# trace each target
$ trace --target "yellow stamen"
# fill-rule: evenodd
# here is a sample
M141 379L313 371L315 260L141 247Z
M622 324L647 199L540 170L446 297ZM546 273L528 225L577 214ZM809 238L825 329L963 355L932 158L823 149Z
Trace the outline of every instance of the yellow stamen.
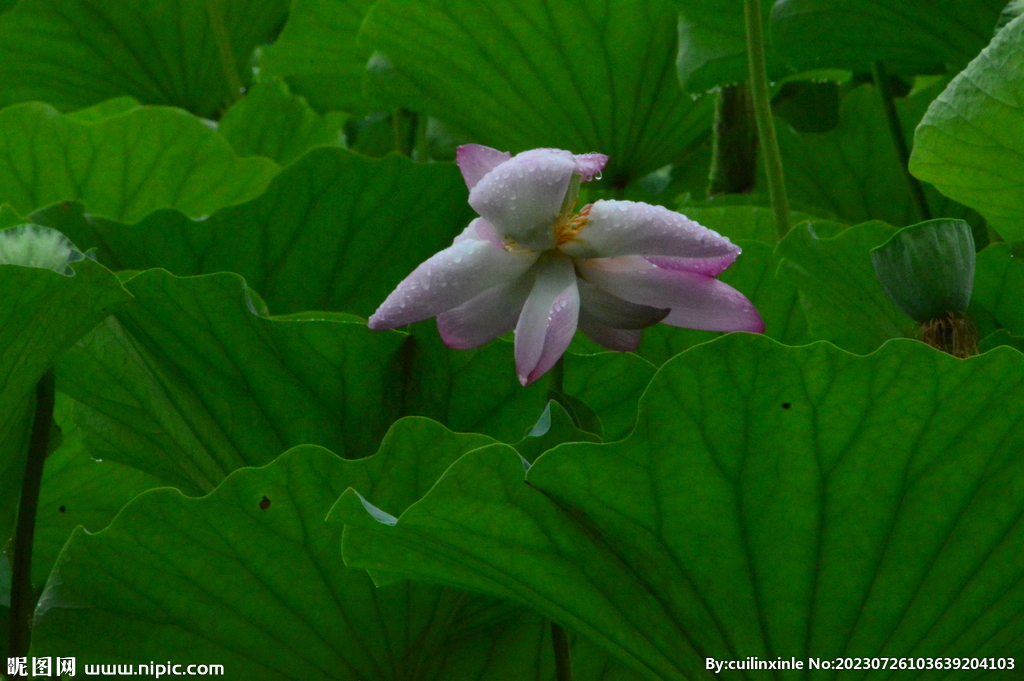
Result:
M581 230L588 224L590 212L593 204L588 204L579 213L565 217L560 217L555 226L555 231L556 247L560 247L574 240Z

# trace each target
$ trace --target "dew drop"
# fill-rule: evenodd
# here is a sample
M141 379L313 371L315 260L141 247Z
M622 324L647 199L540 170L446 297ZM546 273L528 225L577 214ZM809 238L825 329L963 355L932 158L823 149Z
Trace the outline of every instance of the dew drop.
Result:
M600 181L603 177L603 173L600 171L594 175L594 180Z

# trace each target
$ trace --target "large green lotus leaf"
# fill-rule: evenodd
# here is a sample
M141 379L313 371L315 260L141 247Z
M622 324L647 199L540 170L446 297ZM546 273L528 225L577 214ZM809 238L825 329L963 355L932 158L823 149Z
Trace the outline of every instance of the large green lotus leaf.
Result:
M333 501L348 487L358 487L376 495L384 506L398 513L423 495L459 455L494 441L482 435L453 433L426 419L405 419L392 428L376 456L348 462L317 446L292 448L265 468L236 471L209 496L194 500L169 489L153 490L134 500L106 530L90 535L78 529L65 547L37 611L33 640L34 655L75 655L80 665L173 658L223 663L227 679L454 681L521 679L549 681L554 674L546 621L525 609L452 589L416 584L377 589L364 572L345 568L339 549L343 527L323 523ZM635 678L585 642L582 668L610 668L598 679Z
M564 388L566 393L583 401L599 417L602 428L602 440L608 442L625 438L635 425L639 400L654 374L656 367L648 361L632 353L616 353L602 352L597 354L584 354L566 353L564 361Z
M525 436L544 408L544 387L539 384L523 390L516 378L510 344L496 343L469 352L446 349L432 326L421 323L410 333L370 331L361 320L332 313L312 313L282 318L259 317L240 276L225 273L180 279L162 270L147 270L124 284L136 298L62 357L57 369L62 390L79 402L73 418L83 429L87 448L94 457L123 462L193 494L208 493L230 473L240 467L264 465L285 449L305 443L329 447L350 459L374 453L389 425L403 414L433 417L455 430L486 433L508 442Z
M238 467L266 465L284 450L302 443L329 446L350 459L371 454L395 417L396 386L388 370L405 341L401 334L374 334L362 324L321 313L320 319L280 320L258 316L240 276L227 273L180 279L162 270L148 270L124 284L136 298L65 354L57 366L61 389L80 403L73 418L83 429L87 448L94 457L129 464L191 494L207 493Z
M94 122L84 122L72 116L62 116L51 107L37 102L18 105L0 111L0 200L23 214L60 201L81 200L92 214L132 223L160 208L175 208L196 219L220 208L246 201L261 194L280 167L265 158L238 158L222 137L185 111L162 107L139 108Z
M906 336L915 323L897 308L884 292L874 270L869 254L870 250L888 240L894 232L894 228L882 222L870 222L852 227L834 236L817 233L819 223L809 222L794 228L778 246L777 253L782 260L778 273L779 279L798 288L800 299L812 337L829 341L851 352L862 354L871 353L887 340Z
M810 342L816 338L809 334L797 287L793 282L777 280L776 275L781 259L771 246L763 242L738 240L743 252L734 265L721 274L719 278L746 295L754 304L761 315L766 327L765 333L771 338L790 345L798 345ZM691 330L660 324L645 330L638 354L657 366L679 353L695 345L715 339L723 335L715 332Z
M885 61L891 69L930 74L943 65L951 65L955 71L963 67L988 43L1006 0L904 0L896 4L882 0L776 0L772 9L771 24L773 42L781 57L790 66L798 70L837 68L866 71L873 61Z
M133 226L85 218L72 207L57 207L33 219L64 231L82 248L99 247L98 259L114 268L138 270L160 266L183 276L229 270L243 275L277 315L312 309L347 311L367 318L414 268L436 252L448 246L474 217L464 182L454 164L418 164L396 155L374 160L341 148L314 148L274 178L263 195L247 204L219 211L205 221L193 221L171 210L158 213Z
M287 0L213 0L206 2L131 0L23 0L10 12L0 15L0 107L31 100L43 100L64 111L83 107L126 94L144 103L177 106L204 117L213 117L237 96L227 74L233 71L233 81L245 85L251 78L250 58L254 48L273 39L288 10Z
M356 38L363 20L374 0L293 0L287 22L277 40L263 50L260 65L260 77L284 77L298 94L305 96L313 107L320 111L340 110L356 113L368 113L374 104L364 96L362 83L370 51L357 43Z
M281 165L290 164L309 149L316 146L344 146L343 128L346 117L342 114L335 112L321 116L312 110L303 97L291 94L284 82L274 81L256 85L248 90L245 97L231 107L219 121L218 132L226 138L238 154L243 156L258 155L269 157Z
M21 488L28 434L33 419L35 386L43 375L65 351L129 297L112 273L90 259L71 264L75 276L66 276L50 269L0 264L0 297L4 302L0 309L0 453L0 539L10 538Z
M516 377L512 343L498 340L472 350L453 350L443 344L433 321L408 326L409 334L398 364L391 375L392 383L401 386L401 415L416 415L429 417L458 432L481 432L503 442L517 442L529 432L542 413L547 399L547 380L540 380L524 389ZM600 372L602 368L592 363L580 369L582 374L586 371ZM587 381L586 375L581 375L579 380Z
M1006 239L1024 239L1024 193L1020 190L1024 181L1024 83L1019 76L1024 66L1024 17L1018 17L998 32L991 44L958 75L930 106L916 132L910 166L913 175L933 184L946 195L975 209Z
M851 91L842 99L839 126L826 133L798 133L777 117L776 126L785 168L787 190L791 199L826 209L848 222L854 223L877 219L900 227L921 221L912 203L908 182L900 167L900 162L874 85L864 85ZM937 92L937 88L930 88L895 101L907 141L912 138L914 128ZM951 201L926 184L924 194L934 215L972 219L971 213L963 206ZM765 191L766 181L762 171L758 179L758 188Z
M596 434L582 430L576 426L573 418L562 404L552 399L548 403L538 421L528 435L514 445L515 449L528 463L532 463L544 452L566 442L601 442L602 438Z
M870 356L854 356L824 342L793 349L759 336L735 334L684 353L662 367L642 400L638 427L620 444L566 444L543 455L525 475L518 455L504 444L478 449L460 458L425 497L391 520L348 490L331 513L348 524L342 547L347 564L367 568L381 583L407 578L478 591L525 604L587 636L651 679L709 678L704 659L947 656L1018 657L1024 653L1024 490L1024 356L1008 347L961 361L916 342L892 341Z
M678 27L679 41L677 67L679 79L686 89L693 92L700 92L745 81L749 78L743 3L726 0L673 0L679 11ZM783 75L786 70L770 40L767 28L772 2L761 2L766 46L766 57L769 76L773 78Z
M968 314L975 320L982 339L1001 327L1016 336L1024 336L1024 265L1021 261L1024 251L1020 243L1010 244L1002 242L990 245L977 254L974 285Z
M469 0L382 0L370 10L360 34L370 48L381 51L370 62L370 92L408 108L441 119L475 142L515 152L537 147L555 147L580 152L602 152L611 157L604 174L607 183L621 187L674 160L710 125L711 97L696 101L678 86L674 65L676 49L676 10L669 0L565 0L555 3L538 0L494 0L485 3Z
M40 589L44 586L56 559L72 531L80 525L90 532L95 532L107 526L121 508L141 492L161 485L159 480L143 472L109 460L99 461L90 457L83 446L81 431L71 420L71 400L58 392L55 419L61 429L61 445L46 460L36 517L32 567L32 580L35 587Z

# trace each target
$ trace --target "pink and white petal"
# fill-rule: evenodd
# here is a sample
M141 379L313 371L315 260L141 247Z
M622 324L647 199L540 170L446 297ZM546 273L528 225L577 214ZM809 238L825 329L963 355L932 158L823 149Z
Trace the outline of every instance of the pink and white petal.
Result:
M369 328L376 330L390 329L426 319L455 308L472 299L489 288L513 281L529 269L537 259L537 253L519 252L508 252L484 240L466 239L436 254L416 268L387 298L368 321Z
M579 330L603 347L612 350L622 352L633 352L639 347L642 337L642 331L634 329L618 329L602 324L586 313L586 309L581 309L578 325Z
M628 255L665 256L713 260L724 269L738 256L741 250L728 239L675 212L664 207L629 201L611 201L599 200L590 207L587 222L571 241L561 246L562 251L575 258L584 259L614 257Z
M511 152L502 152L492 148L476 144L461 145L457 150L456 161L468 187L471 191L484 176L500 164L512 158Z
M499 248L503 248L503 243L498 237L492 225L482 218L475 218L453 241L453 245L468 240L480 240L487 241Z
M586 261L579 264L581 276L591 283L629 301L654 307L667 307L672 310L662 323L688 328L721 332L744 331L759 333L764 332L764 324L754 305L739 291L716 279L686 271L663 269L653 265L641 257L628 257Z
M603 170L608 161L608 156L600 153L588 153L586 154L573 155L573 158L576 164L576 172L582 176L581 181L585 182L591 180Z
M734 263L739 252L715 258L688 258L665 256L645 256L647 260L659 268L686 271L707 276L716 276Z
M646 328L663 320L671 311L667 308L656 308L627 301L604 290L583 279L576 279L580 294L581 315L585 314L595 322L607 327L624 330L628 329L632 330Z
M580 305L575 272L572 261L566 258L544 253L536 266L536 276L532 290L524 305L515 330L515 354L517 373L523 386L527 386L549 370L568 348L576 330Z
M523 306L532 288L534 278L529 271L513 282L490 288L467 302L454 309L437 316L438 331L447 346L457 349L470 349L482 345L515 328Z
M522 153L494 168L470 192L469 203L478 213L495 227L498 236L504 243L515 242L516 247L540 251L552 249L555 244L554 225L560 213L575 167L572 155L568 151L540 149Z

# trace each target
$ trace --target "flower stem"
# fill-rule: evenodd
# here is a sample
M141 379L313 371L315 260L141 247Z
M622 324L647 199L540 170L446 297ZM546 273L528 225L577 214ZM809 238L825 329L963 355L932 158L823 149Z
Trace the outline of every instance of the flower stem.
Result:
M552 638L555 656L556 678L557 681L572 681L573 676L570 651L568 638L564 630L558 625L551 621Z
M569 644L567 635L561 627L552 621L551 624L552 640L555 658L556 674L556 681L572 681L573 677ZM565 403L564 392L564 354L557 361L549 372L549 394L560 404L567 408L568 412L576 423L575 413L570 404Z
M549 390L556 395L562 395L564 392L564 354L556 362L549 373Z
M872 65L872 75L884 110L891 136L896 147L902 172L908 182L912 199L921 221L931 220L931 216L921 182L909 172L909 164L910 154L892 95L884 63L876 60Z
M396 153L412 158L418 126L418 115L403 108L396 108L392 115L392 129Z
M789 232L789 211L786 193L781 155L776 135L770 101L762 26L761 7L760 0L745 0L744 8L751 94L761 150L765 165L768 187L777 230L780 240Z
M224 21L220 0L207 0L206 4L212 30L218 47L222 70L231 92L229 99L228 106L238 101L242 96L244 87L238 73L237 65L229 36Z
M8 655L14 657L25 657L29 649L32 613L35 606L35 596L31 581L31 571L35 524L41 481L49 444L49 436L53 420L54 400L54 373L50 368L39 381L36 388L35 411L19 505L13 550L10 610L10 632L8 642Z

